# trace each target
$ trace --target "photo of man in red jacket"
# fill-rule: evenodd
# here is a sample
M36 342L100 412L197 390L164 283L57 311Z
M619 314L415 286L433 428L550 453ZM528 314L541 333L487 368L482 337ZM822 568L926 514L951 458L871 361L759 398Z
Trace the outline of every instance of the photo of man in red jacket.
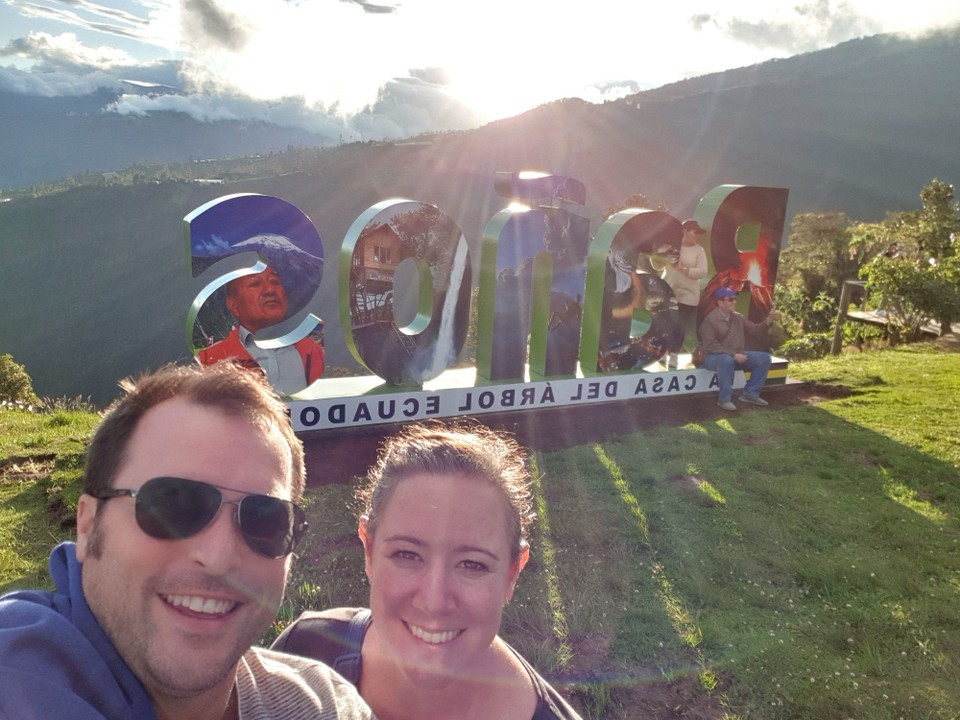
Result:
M225 339L199 351L198 358L201 364L206 365L230 358L244 366L261 370L275 390L287 396L301 391L323 375L325 363L323 348L314 340L308 336L290 346L273 349L260 348L254 341L257 333L286 319L288 312L287 293L280 275L270 266L260 273L241 277L227 284L226 307L237 322Z

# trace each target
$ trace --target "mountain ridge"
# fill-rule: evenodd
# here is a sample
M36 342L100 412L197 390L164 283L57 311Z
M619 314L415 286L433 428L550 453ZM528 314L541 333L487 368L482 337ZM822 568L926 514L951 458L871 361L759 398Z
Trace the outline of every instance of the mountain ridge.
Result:
M120 97L119 92L101 89L92 94L73 97L38 97L0 91L0 158L0 188L21 188L73 175L109 173L143 163L169 163L216 157L244 156L285 150L291 146L332 144L333 138L302 129L252 120L227 120L215 122L201 122L184 113L168 111L151 113L144 116L121 115L103 110Z

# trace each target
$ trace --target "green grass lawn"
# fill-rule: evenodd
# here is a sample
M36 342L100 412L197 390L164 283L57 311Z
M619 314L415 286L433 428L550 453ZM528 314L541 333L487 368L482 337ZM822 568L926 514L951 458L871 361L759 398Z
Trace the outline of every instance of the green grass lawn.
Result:
M0 414L0 593L19 587L49 586L46 568L50 548L61 540L73 537L75 507L82 477L86 444L100 417L95 413L68 412L36 413L5 409Z
M680 717L874 719L960 717L960 355L924 345L791 365L791 376L814 383L819 402L762 409L621 436L615 440L536 455L539 525L533 537L531 560L505 615L504 636L547 675L560 678L587 718ZM36 583L49 545L70 533L53 509L71 506L70 484L76 478L76 446L49 451L43 443L25 446L51 431L39 425L13 429L0 424L4 458L51 452L58 455L52 477L39 480L8 479L0 482L0 548L4 549L0 589ZM312 487L308 496L311 525L278 626L304 607L365 604L367 591L350 506L350 485Z

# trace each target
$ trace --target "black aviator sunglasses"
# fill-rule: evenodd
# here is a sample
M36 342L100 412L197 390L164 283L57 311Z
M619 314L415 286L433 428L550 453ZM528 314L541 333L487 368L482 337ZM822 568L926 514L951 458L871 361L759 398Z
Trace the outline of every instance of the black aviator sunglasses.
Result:
M159 539L184 539L199 533L213 521L223 503L237 505L236 520L243 539L254 552L269 558L278 558L291 554L308 527L303 510L292 502L262 494L246 494L237 502L225 501L221 490L229 489L207 483L175 477L157 477L147 481L138 489L107 489L94 496L101 499L129 496L135 498L135 512L138 525L146 534Z

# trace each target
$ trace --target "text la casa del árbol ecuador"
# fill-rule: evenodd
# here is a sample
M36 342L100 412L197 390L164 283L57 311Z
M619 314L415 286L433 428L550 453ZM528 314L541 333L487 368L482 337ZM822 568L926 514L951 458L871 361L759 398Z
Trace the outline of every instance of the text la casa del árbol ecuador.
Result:
M332 399L328 401L295 403L299 408L296 418L299 429L304 430L320 427L348 427L485 413L518 411L648 397L687 394L717 389L713 374L702 371L682 371L634 378L606 379L602 380L578 378L526 383L522 386L493 386L469 388L448 388L442 392L396 393L388 397L363 396Z

